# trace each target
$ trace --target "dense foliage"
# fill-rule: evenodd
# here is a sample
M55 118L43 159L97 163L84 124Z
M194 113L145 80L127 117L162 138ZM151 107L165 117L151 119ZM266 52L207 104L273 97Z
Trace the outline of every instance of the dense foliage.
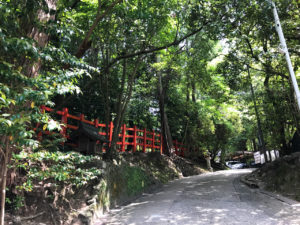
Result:
M36 138L36 133L33 129L37 123L43 124L42 128L50 130L60 129L60 124L46 114L42 114L39 107L42 104L57 108L68 107L73 114L83 113L90 119L98 118L100 122L108 123L114 121L114 134L110 151L112 155L116 153L118 135L122 123L158 130L164 133L165 143L171 144L166 153L172 152L172 138L178 139L186 144L190 154L198 156L210 152L214 158L222 152L221 157L224 162L226 154L236 151L270 149L280 149L283 155L289 152L291 138L299 125L299 115L291 86L284 56L280 52L279 41L275 30L271 6L268 1L256 0L240 1L218 0L203 1L191 0L114 0L75 0L71 1L61 0L5 0L0 2L0 161L1 177L0 182L5 189L6 168L11 163L11 155L26 154L27 149L46 149ZM276 2L296 74L299 74L299 36L300 10L298 0L277 0ZM70 179L74 176L84 177L84 170L65 174L59 164L47 172L35 171L43 179L53 175L58 180ZM52 147L61 141L56 139ZM28 172L29 178L33 169Z

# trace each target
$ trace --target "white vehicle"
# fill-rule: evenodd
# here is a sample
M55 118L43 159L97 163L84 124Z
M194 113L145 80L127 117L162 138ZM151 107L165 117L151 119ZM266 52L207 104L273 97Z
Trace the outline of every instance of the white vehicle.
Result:
M232 169L241 169L246 167L246 164L244 163L242 163L238 161L229 161L225 162L226 166Z

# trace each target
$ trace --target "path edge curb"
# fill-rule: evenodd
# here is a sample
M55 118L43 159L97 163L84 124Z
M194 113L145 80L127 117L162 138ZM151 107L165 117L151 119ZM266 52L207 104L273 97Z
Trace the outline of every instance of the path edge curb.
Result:
M249 187L257 190L261 193L285 203L291 206L296 207L300 207L300 202L297 201L284 196L278 193L275 193L265 190L262 185L259 184L252 181L247 180L246 177L248 175L244 175L240 177L240 181L245 184Z

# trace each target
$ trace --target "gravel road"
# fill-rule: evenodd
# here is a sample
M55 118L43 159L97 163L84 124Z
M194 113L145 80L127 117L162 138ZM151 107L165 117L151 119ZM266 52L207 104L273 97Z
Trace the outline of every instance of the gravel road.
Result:
M161 189L154 193L144 195L132 203L114 210L95 221L93 225L120 224L136 225L153 224L158 225L171 224L182 225L213 224L218 225L247 224L252 225L256 224L267 225L275 225L279 224L286 225L300 225L300 205L293 201L287 201L283 198L279 198L266 192L262 192L258 189L251 189L239 181L241 176L251 172L248 168L241 170L234 170L220 171L181 179L170 182Z

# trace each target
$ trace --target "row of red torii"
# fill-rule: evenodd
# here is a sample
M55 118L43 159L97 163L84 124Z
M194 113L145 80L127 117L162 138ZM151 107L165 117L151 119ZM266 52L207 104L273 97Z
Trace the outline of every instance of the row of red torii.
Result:
M132 128L126 126L124 123L122 126L121 132L119 135L119 140L117 143L118 151L122 152L129 151L134 152L138 151L147 152L160 152L160 154L164 154L162 137L160 133L155 133L155 131L147 131L145 127L145 129L140 129L135 126ZM45 106L41 106L42 112L50 112L55 113L61 117L61 123L64 124L60 132L62 136L68 139L70 137L69 134L72 130L77 130L78 126L71 124L77 124L73 122L79 121L94 126L99 129L99 134L107 137L109 142L107 146L103 146L102 151L105 152L107 147L109 147L112 139L113 129L113 122L110 122L108 126L109 129L106 129L106 124L102 124L98 122L98 119L94 119L93 121L86 120L84 114L80 114L79 116L75 116L70 114L68 108L63 108L62 111L54 111L54 109ZM184 144L175 140L173 142L176 154L184 157L184 153L186 150ZM38 135L39 137L45 134L49 134L49 132L39 132ZM107 135L106 130L109 130Z

